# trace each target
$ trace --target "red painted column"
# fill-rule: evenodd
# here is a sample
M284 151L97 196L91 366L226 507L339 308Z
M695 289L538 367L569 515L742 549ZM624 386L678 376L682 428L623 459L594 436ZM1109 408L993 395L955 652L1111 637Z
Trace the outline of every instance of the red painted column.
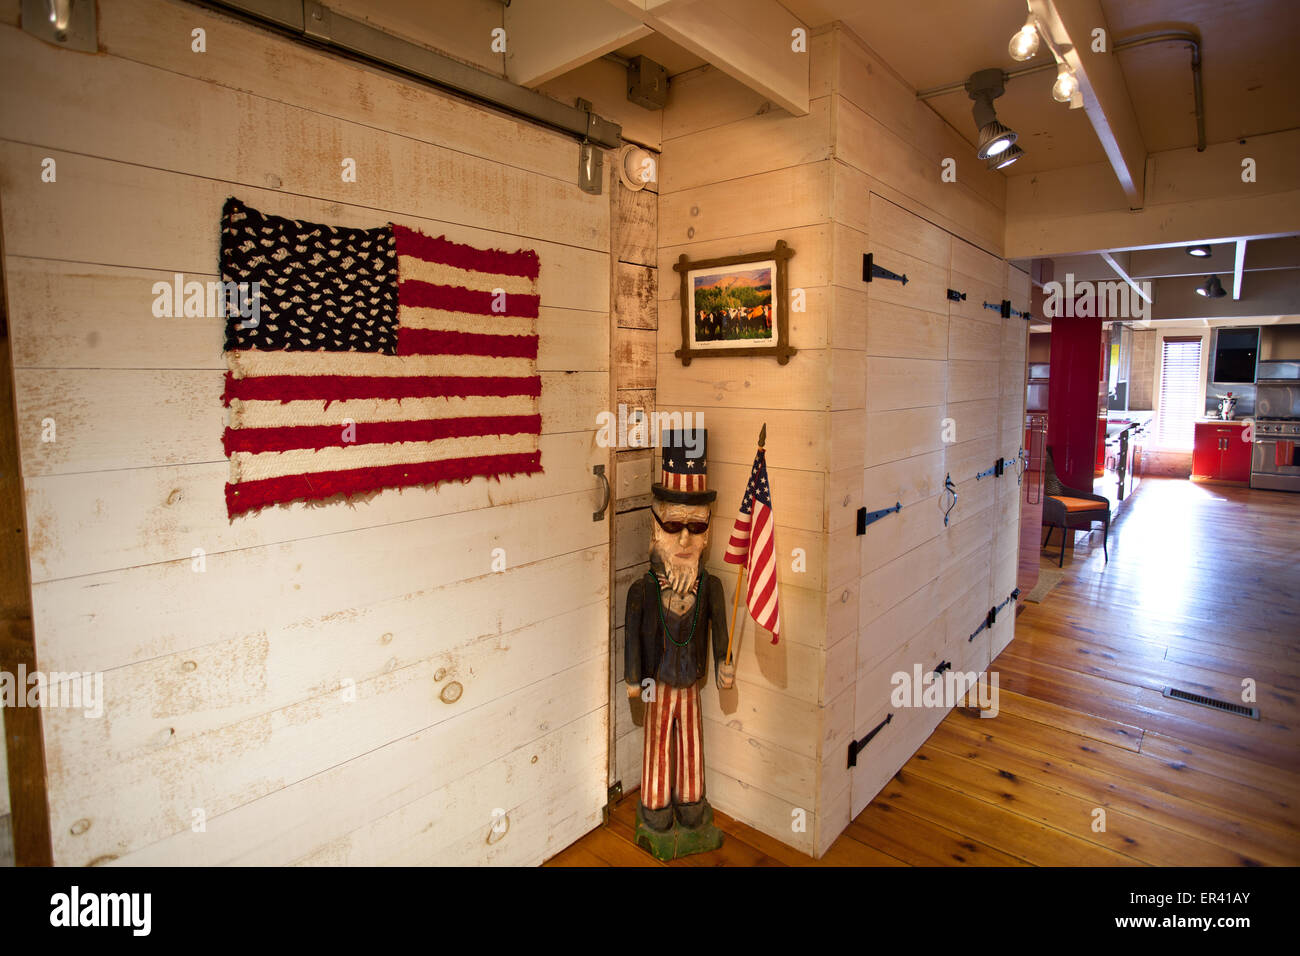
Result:
M1061 316L1052 319L1050 365L1048 445L1052 450L1057 473L1064 484L1075 489L1092 490L1098 446L1098 386L1100 374L1102 319Z

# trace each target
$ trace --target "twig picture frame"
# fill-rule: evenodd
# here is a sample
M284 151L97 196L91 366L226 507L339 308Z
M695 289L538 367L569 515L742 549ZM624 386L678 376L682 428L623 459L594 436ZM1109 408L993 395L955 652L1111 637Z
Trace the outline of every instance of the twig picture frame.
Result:
M695 261L683 253L673 267L680 275L681 321L681 346L675 353L685 367L695 358L733 356L773 356L783 366L797 350L789 345L789 299L788 262L794 251L781 239L771 250Z

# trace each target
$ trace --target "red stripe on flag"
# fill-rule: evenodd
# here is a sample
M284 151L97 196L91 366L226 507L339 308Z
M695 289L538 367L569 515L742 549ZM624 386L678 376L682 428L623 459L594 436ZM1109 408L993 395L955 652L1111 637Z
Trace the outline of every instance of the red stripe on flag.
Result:
M398 330L397 355L434 355L453 354L495 357L513 357L536 359L538 352L538 335L515 335L487 334L404 328Z
M365 423L312 426L288 426L257 428L227 428L222 439L227 456L237 452L276 452L294 449L319 449L363 444L434 441L439 439L527 433L540 434L540 415L487 416ZM354 428L354 438L350 441L344 440L344 432Z
M289 402L295 400L321 400L326 403L354 399L393 399L460 396L540 396L541 376L508 377L504 376L465 377L449 376L401 376L283 375L237 378L227 371L223 399L225 406L235 399Z
M225 485L228 513L231 517L278 503L301 499L319 501L339 495L349 496L382 489L427 485L456 480L464 481L479 476L533 474L542 472L539 452L460 459L405 465L396 465L284 476Z
M539 314L540 296L535 294L499 294L505 305L504 310L492 308L499 296L491 291L473 290L462 287L436 284L414 279L406 279L399 282L398 288L399 306L422 307L477 314L537 318Z
M520 250L512 253L499 250L484 250L447 240L445 236L434 238L393 223L392 227L398 255L404 255L472 271L503 274L536 279L539 274L539 256L534 250Z

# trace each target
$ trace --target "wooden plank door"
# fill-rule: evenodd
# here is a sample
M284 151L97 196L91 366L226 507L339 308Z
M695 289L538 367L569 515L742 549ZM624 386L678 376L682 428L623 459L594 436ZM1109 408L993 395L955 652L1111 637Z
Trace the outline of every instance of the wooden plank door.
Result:
M596 441L597 416L610 405L610 196L587 196L575 184L575 141L192 5L124 0L101 9L97 57L56 49L0 21L0 53L10 79L0 92L0 184L20 455L29 541L36 657L44 669L103 674L106 720L59 708L43 710L53 859L56 864L538 863L598 824L606 800L609 720L610 518L592 520L603 493L592 466L611 467L611 451ZM278 507L230 521L224 510L223 318L160 316L152 307L156 281L216 279L221 206L232 195L268 213L323 223L372 227L391 221L479 248L535 249L540 257L541 474L383 492L361 501ZM209 54L190 51L191 30L205 29ZM41 441L45 421L57 424L57 441Z

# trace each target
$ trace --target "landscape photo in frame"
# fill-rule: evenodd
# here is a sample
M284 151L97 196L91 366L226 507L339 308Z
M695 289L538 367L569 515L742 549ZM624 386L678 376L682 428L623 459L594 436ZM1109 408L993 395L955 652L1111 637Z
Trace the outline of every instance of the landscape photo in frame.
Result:
M742 265L696 269L688 273L688 286L692 294L689 342L692 350L706 350L772 346L777 342L777 327L774 322L778 307L773 295L776 279L776 261L769 260Z
M672 268L680 275L681 345L675 354L685 366L695 358L772 356L783 366L796 351L789 345L789 303L788 262L794 251L782 240L778 240L773 248L717 258L694 260L682 253Z

